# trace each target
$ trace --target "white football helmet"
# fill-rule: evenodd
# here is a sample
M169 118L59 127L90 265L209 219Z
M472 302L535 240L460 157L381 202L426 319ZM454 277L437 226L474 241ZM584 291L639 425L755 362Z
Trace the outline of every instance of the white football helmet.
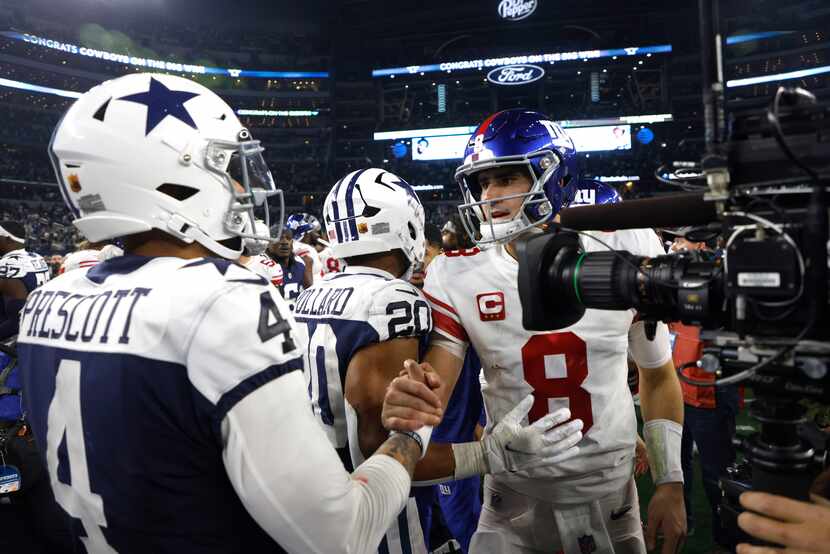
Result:
M425 248L424 225L425 218L424 209L413 188L401 178L383 169L371 168L352 172L337 182L327 196L324 206L324 217L328 242L334 256L341 259L363 255L388 252L397 249L401 250L409 263L409 272L424 259Z
M282 224L283 193L277 189L261 153L264 149L241 124L231 107L209 89L185 78L159 74L131 74L102 83L81 96L67 111L53 133L49 151L64 200L75 216L75 225L90 240L95 242L157 229L187 243L198 242L217 255L230 259L239 258L244 240L269 241L269 235L260 236L254 222L259 217L269 226L268 197L278 196L280 208L278 220Z
M243 239L243 255L250 256L255 256L264 253L267 249L270 243L269 241L253 238L255 236L270 236L269 228L265 222L259 219L254 222L254 227L255 231ZM246 227L246 233L251 230ZM274 230L281 231L278 227Z

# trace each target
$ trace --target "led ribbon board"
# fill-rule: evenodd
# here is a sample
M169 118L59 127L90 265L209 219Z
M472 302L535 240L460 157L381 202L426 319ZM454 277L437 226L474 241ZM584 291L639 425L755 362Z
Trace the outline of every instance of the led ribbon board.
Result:
M68 54L103 60L153 70L159 70L187 74L202 74L219 75L236 78L329 78L329 72L277 71L266 71L230 68L223 68L188 64L140 57L104 51L19 32L11 31L1 31L0 35L37 46L61 51Z
M372 71L372 77L381 77L399 75L411 75L438 72L476 71L507 66L534 64L551 64L569 61L629 56L643 56L653 54L668 53L672 51L672 45L641 46L613 49L530 54L508 57L465 60L426 65L415 65L403 67L376 69Z

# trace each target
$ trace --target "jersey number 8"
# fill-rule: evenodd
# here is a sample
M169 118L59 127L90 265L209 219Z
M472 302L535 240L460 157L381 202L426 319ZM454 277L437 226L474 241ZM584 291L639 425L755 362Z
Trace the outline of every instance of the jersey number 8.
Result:
M530 338L522 349L522 357L525 381L534 389L534 403L528 415L530 424L550 412L548 400L567 398L573 419L581 419L583 423L583 434L587 434L593 423L591 395L581 386L588 375L586 342L572 332L538 334ZM546 366L545 357L564 356L565 376L550 379L546 375Z

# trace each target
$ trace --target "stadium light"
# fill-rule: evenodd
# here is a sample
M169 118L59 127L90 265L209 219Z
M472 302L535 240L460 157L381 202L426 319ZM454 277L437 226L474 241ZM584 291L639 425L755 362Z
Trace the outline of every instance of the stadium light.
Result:
M739 79L728 80L726 84L727 88L731 88L784 80L795 79L818 75L826 73L830 73L830 65L776 74Z
M79 98L83 93L78 92L37 85L8 79L0 78L0 86L41 93L54 95L71 98Z

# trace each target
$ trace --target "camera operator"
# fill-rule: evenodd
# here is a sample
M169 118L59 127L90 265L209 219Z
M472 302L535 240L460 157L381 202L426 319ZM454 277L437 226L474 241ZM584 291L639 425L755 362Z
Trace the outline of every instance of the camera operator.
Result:
M681 449L681 460L684 477L684 498L686 507L687 523L690 534L694 532L695 524L692 489L694 477L694 447L696 443L699 454L704 490L711 509L712 535L715 543L722 546L728 545L718 514L718 507L721 501L719 478L734 461L736 454L732 441L734 435L739 401L738 389L734 386L716 388L689 384L681 381L684 404L684 422ZM714 382L714 376L694 364L702 356L703 343L700 339L700 327L674 322L669 325L673 340L673 356L675 367L681 368L684 376L697 381ZM672 230L664 230L664 234L675 237L670 248L670 253L695 252L705 258L714 258L714 242L693 241L686 238L690 227L682 227Z

